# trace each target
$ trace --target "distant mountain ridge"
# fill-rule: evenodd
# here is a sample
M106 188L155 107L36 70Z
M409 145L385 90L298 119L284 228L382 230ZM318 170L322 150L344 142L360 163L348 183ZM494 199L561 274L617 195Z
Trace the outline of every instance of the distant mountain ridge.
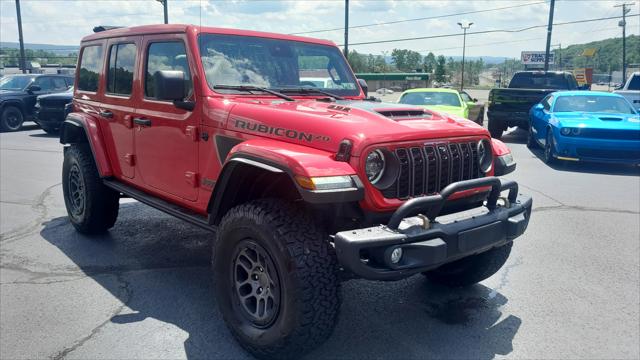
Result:
M54 52L57 54L64 55L75 52L78 52L80 46L76 45L60 45L46 44L42 44L24 43L25 49L38 50L42 50ZM0 48L8 48L19 49L19 43L15 42L0 42Z

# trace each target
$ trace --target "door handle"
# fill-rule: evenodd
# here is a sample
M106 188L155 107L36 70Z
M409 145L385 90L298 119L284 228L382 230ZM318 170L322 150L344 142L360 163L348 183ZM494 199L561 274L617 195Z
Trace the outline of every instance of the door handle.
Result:
M134 118L133 121L135 124L145 126L151 126L152 124L151 120L143 118Z
M111 111L105 110L107 111L101 111L99 112L100 116L104 117L105 118L113 118L113 113Z

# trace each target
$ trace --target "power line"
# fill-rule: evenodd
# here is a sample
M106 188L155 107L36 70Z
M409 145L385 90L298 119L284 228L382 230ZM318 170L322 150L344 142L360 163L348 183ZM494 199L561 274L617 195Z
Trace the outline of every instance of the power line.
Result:
M489 12L534 5L547 3L544 0L539 2L522 4L490 9L479 10L456 13L409 19L385 22L379 23L375 23L352 26L349 27L349 29L361 28L378 26L402 23L416 21L436 19L457 16L472 14ZM290 35L297 35L317 33L321 32L340 31L344 30L344 26L339 28L307 31L302 32L290 33Z
M364 45L397 42L419 40L451 37L462 36L462 33L453 33L451 34L446 34L427 36L407 38L393 39L373 41L354 43L349 44L351 45ZM544 28L548 25L537 25L518 29L502 29L468 32L467 35L472 35L492 33L516 33L538 28ZM608 20L621 18L621 16L614 16L610 17L579 20L552 24L558 26L590 22ZM640 14L626 15L629 17L640 16Z

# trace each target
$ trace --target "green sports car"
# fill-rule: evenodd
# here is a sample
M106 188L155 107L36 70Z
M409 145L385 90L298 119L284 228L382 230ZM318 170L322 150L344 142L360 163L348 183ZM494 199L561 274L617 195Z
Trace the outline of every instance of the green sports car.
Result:
M482 125L484 117L484 104L478 104L477 99L473 99L465 92L459 92L453 89L435 88L419 88L408 90L402 93L398 102L404 104L417 105L431 110L469 119L481 125Z

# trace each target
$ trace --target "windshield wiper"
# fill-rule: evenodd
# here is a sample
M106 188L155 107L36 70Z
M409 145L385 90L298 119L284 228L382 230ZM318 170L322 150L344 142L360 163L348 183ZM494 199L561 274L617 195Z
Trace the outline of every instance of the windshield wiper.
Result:
M287 101L295 101L294 99L288 96L276 91L265 88L255 86L241 85L216 85L212 88L216 89L227 90L234 90L250 92L254 91L258 91L268 93L283 99Z
M301 87L297 88L283 88L279 89L280 91L285 92L295 92L303 94L311 94L313 93L326 95L333 98L337 100L344 100L344 98L326 91L320 90L315 88L305 87Z

